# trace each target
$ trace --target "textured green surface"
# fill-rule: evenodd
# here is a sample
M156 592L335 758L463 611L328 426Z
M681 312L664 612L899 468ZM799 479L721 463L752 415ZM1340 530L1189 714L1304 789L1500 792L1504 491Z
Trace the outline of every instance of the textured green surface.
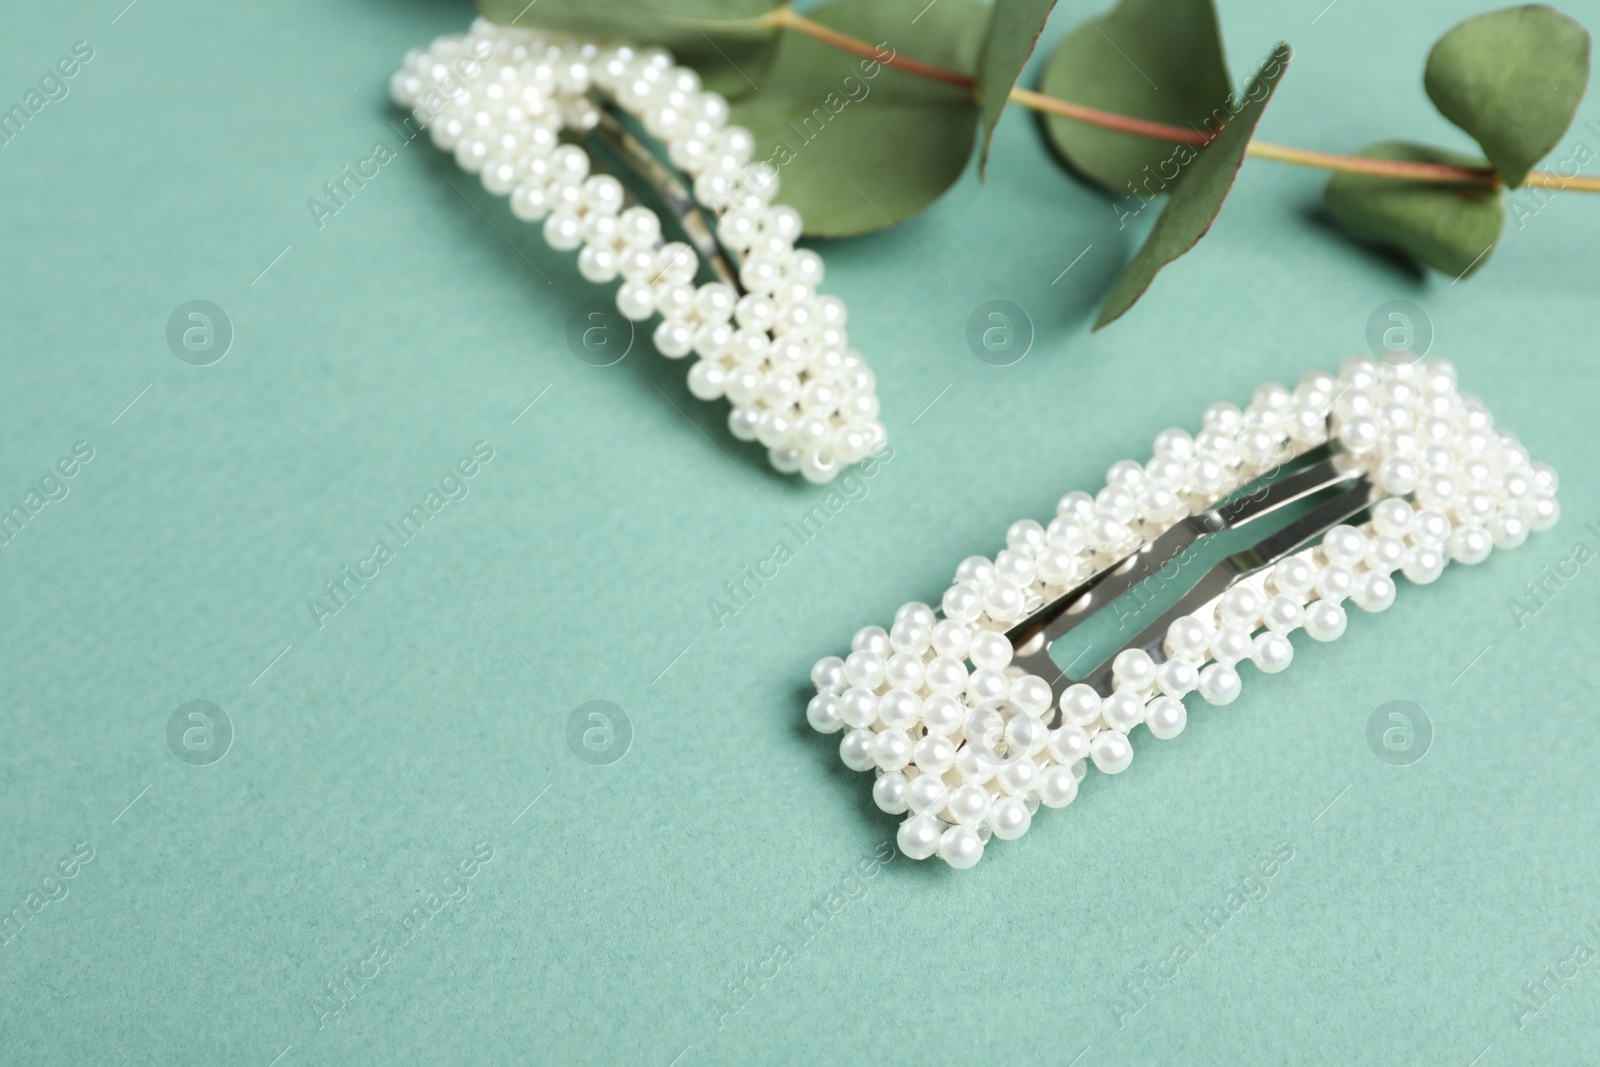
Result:
M1091 337L1087 321L1136 242L1101 198L1063 179L1028 123L1002 123L987 185L968 175L942 204L896 231L828 248L828 287L850 302L852 335L878 371L894 460L720 630L708 603L819 497L726 436L719 409L689 400L679 367L641 353L603 370L579 363L562 341L567 314L595 291L427 143L400 148L382 86L404 49L467 22L456 4L227 4L95 2L10 7L0 19L0 101L13 102L80 39L95 56L1 154L0 501L17 502L81 439L95 456L0 554L6 653L0 657L0 901L22 906L64 859L75 874L0 953L0 1061L7 1063L630 1063L869 1062L889 1064L1206 1062L1511 1064L1594 1061L1600 986L1594 660L1600 564L1587 563L1518 631L1507 602L1600 518L1593 450L1597 198L1518 195L1503 246L1472 280L1418 279L1316 222L1320 174L1252 162L1209 237L1123 321ZM1557 529L1367 617L1225 709L1196 708L1178 741L1137 744L1139 759L967 871L872 858L894 825L801 718L808 665L901 601L937 596L962 555L990 551L1013 518L1039 515L1169 424L1195 425L1202 405L1361 351L1371 311L1396 297L1423 305L1467 386L1561 474L1566 517ZM1394 134L1470 149L1424 97L1417 71L1428 46L1467 6L1344 2L1222 8L1230 53L1243 70L1288 37L1296 68L1261 129L1269 139L1338 150ZM321 630L305 604L482 441L495 458ZM237 333L227 358L205 368L175 360L163 336L172 309L197 298L226 307ZM992 297L1027 308L1037 337L1021 363L996 369L967 351L966 317ZM1376 760L1364 736L1370 713L1390 699L1415 700L1433 720L1432 751L1409 768ZM222 762L193 768L167 750L168 716L196 698L225 707L238 734ZM566 747L567 716L593 698L626 708L636 736L620 763L590 767ZM305 201L382 139L397 156L319 231ZM1208 942L1190 933L1264 862L1275 872ZM375 976L323 1029L310 1002L348 970ZM1555 157L1600 144L1600 110L1589 104ZM402 945L396 924L430 897L445 904ZM1542 979L1549 1004L1518 1022L1513 1001ZM725 989L742 981L753 998L736 1013ZM831 892L837 913L802 924Z

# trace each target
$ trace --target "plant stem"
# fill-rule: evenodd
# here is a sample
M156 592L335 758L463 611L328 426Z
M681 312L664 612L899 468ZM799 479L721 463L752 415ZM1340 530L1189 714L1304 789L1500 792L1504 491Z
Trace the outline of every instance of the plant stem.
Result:
M1121 115L1058 99L1032 90L1016 87L1010 93L1010 100L1029 108L1104 128L1149 138L1189 144L1202 147L1210 143L1214 135L1207 132L1177 127Z
M786 5L773 10L765 21L774 26L790 29L844 51L871 59L919 76L971 89L977 82L972 76L902 57L892 52L886 53L873 45L803 16Z
M1384 178L1435 183L1496 187L1501 182L1493 168L1475 168L1440 164L1385 160L1335 154L1252 140L1246 150L1247 155L1297 165ZM1010 91L1009 100L1030 109L1130 135L1203 147L1215 137L1213 133L1158 123L1069 102L1017 86ZM815 21L783 5L763 18L769 25L792 30L846 52L868 58L914 75L974 90L977 82L973 76L903 57ZM1531 187L1592 192L1600 192L1600 177L1564 175L1536 170L1528 174L1524 184Z

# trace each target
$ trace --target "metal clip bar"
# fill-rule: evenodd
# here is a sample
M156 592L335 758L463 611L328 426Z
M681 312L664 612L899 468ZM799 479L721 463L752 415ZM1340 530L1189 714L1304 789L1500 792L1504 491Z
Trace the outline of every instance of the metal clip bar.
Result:
M632 171L658 195L697 251L721 281L733 287L737 294L743 295L745 290L739 279L738 269L715 235L715 227L707 218L683 181L616 117L608 100L595 94L590 95L599 112L599 119L591 134L612 149Z
M1125 648L1141 647L1155 631L1155 649L1149 650L1158 663L1166 658L1160 647L1169 623L1219 595L1238 578L1285 556L1308 540L1366 507L1371 488L1363 472L1326 448L1319 452L1330 457L1268 483L1259 478L1213 507L1178 523L1158 537L1065 593L1006 631L1016 651L1013 664L1032 674L1049 679L1057 699L1072 681L1048 654L1056 640L1152 576L1204 536L1238 529L1296 502L1343 487L1338 496L1249 548L1233 554L1204 574L1174 607ZM1110 693L1110 662L1115 653L1083 679L1106 694Z

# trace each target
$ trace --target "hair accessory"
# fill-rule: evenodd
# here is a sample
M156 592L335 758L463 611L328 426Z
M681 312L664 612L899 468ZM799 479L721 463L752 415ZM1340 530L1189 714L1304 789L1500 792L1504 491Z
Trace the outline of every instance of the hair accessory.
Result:
M1324 643L1345 633L1348 601L1367 612L1385 611L1396 597L1395 571L1419 585L1437 580L1449 560L1476 565L1495 548L1513 548L1558 521L1557 477L1456 386L1455 369L1440 359L1394 365L1353 357L1336 377L1312 371L1292 390L1274 383L1258 388L1246 410L1226 402L1207 407L1199 435L1172 428L1157 435L1149 462L1116 461L1098 495L1068 493L1047 527L1027 518L1011 525L999 555L964 559L937 612L922 602L901 606L889 631L870 625L856 633L848 656L820 659L810 675L818 691L806 710L810 725L824 733L843 732L839 756L852 770L877 772L872 796L884 812L907 815L898 832L899 849L916 860L938 854L955 868L975 865L991 836L1012 840L1027 830L1039 804L1060 808L1072 802L1089 761L1107 775L1125 771L1134 757L1128 734L1142 722L1157 739L1175 738L1187 724L1186 694L1223 706L1238 698L1246 659L1264 674L1278 673L1293 660L1292 630ZM1070 658L1052 648L1080 631L1106 630L1109 639Z
M817 252L793 247L803 228L798 211L772 202L779 184L775 167L750 161L756 143L748 130L728 123L729 105L664 50L498 26L478 18L467 35L440 37L427 50L410 52L390 83L392 97L494 195L509 195L513 214L527 222L541 222L545 242L558 251L577 251L578 272L597 285L623 279L615 297L619 312L634 322L661 315L652 339L668 359L699 355L688 375L688 388L700 400L730 400L729 430L741 440L760 440L776 470L824 483L886 441L872 372L848 345L845 306L837 297L816 293L824 268ZM561 137L605 145L620 168L651 187L692 243L664 240L659 214L633 199L615 175L595 173L591 153ZM695 286L703 259L717 278ZM654 154L645 137L665 145L666 163Z

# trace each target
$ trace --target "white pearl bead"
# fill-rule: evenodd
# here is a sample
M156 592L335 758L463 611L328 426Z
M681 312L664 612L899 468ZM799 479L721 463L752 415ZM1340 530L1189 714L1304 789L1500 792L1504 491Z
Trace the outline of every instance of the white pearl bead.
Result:
M1440 577L1447 561L1443 554L1435 547L1429 544L1419 544L1408 551L1407 558L1402 567L1402 572L1410 582L1421 585L1429 584Z
M1213 633L1208 645L1208 651L1219 664L1230 665L1249 656L1251 647L1249 632L1230 626Z
M1001 700L1006 694L1009 688L1009 681L1002 671L979 668L967 677L966 691L974 703L981 704Z
M852 685L840 694L837 709L843 722L853 728L869 728L877 719L878 700L870 689Z
M700 359L691 367L687 381L688 387L692 395L701 400L714 400L723 395L726 379L726 370L720 363L709 359Z
M612 280L617 276L619 263L617 254L612 249L589 244L584 247L578 256L578 268L580 273L586 280L598 284L603 284Z
M1472 525L1457 527L1449 537L1448 546L1451 557L1457 562L1470 565L1481 563L1490 555L1493 547L1493 541L1487 530L1481 526Z
M920 815L909 819L902 823L897 831L896 840L900 851L909 858L916 860L924 860L932 856L938 849L941 833L941 826L933 817Z
M1277 593L1290 597L1304 599L1314 585L1316 578L1316 569L1303 557L1297 555L1285 558L1275 565L1269 579Z
M945 656L938 656L928 663L925 673L927 686L933 693L955 695L962 691L968 683L969 677L966 667L961 661Z
M960 786L951 792L947 807L950 813L959 824L975 825L983 820L989 812L991 802L989 794L981 785L969 783Z
M1263 622L1273 632L1287 634L1304 625L1304 609L1298 597L1279 594L1270 600L1263 614Z
M922 700L915 694L901 689L892 689L877 698L876 709L876 719L890 729L908 730L917 723L922 710Z
M920 655L902 652L892 655L887 662L885 669L885 680L894 688L914 691L922 687L925 676L924 664Z
M1232 703L1238 696L1242 688L1242 682L1235 668L1228 664L1214 663L1201 670L1198 689L1203 699L1214 705L1226 705Z
M1561 511L1559 503L1554 497L1539 494L1523 510L1523 516L1535 532L1542 532L1551 528L1559 519Z
M812 669L810 679L813 685L821 692L837 692L845 688L843 661L840 657L828 656L819 659Z
M1317 600L1307 606L1306 613L1305 632L1319 642L1331 641L1342 635L1347 625L1347 615L1339 604L1326 600Z
M1219 618L1223 625L1246 631L1252 630L1260 621L1266 603L1264 598L1251 586L1241 584L1235 586L1224 593L1219 602L1218 611Z
M838 698L832 694L820 693L811 699L807 707L807 719L812 728L824 734L838 732L844 725L838 711Z
M938 850L940 856L954 869L966 869L975 865L982 857L984 849L983 841L972 828L964 826L955 826L944 831L939 840Z
M1370 570L1387 574L1399 568L1404 562L1406 551L1405 541L1396 536L1380 534L1367 542L1367 550L1364 558L1367 566Z
M1077 683L1070 686L1063 692L1059 702L1062 713L1067 723L1079 726L1090 726L1099 719L1102 708L1102 698L1090 685Z
M1147 710L1146 721L1151 734L1159 739L1171 739L1183 731L1187 722L1187 714L1185 704L1176 697L1163 695L1154 699Z
M1069 723L1051 732L1048 743L1049 754L1060 764L1069 764L1088 757L1090 749L1090 737L1083 728Z
M976 668L1001 671L1010 664L1013 654L1012 646L1002 633L995 631L982 631L971 637L969 657Z
M635 205L621 212L619 219L619 233L623 240L630 245L641 248L653 247L660 238L661 233L659 217L650 209L641 205Z
M897 653L914 653L918 660L918 673L919 685L922 675L921 658L931 646L932 629L920 619L903 618L898 615L890 631L890 645Z
M1133 758L1133 751L1127 736L1115 730L1105 730L1095 735L1091 742L1091 759L1102 773L1115 774L1127 769Z
M1032 554L1025 549L1017 550L1008 548L997 555L995 561L996 570L1000 578L1022 587L1030 585L1035 578L1036 567Z
M543 226L543 234L547 244L556 251L571 251L577 249L583 242L582 224L578 216L565 210L557 210L546 217Z
M1510 549L1519 547L1526 541L1530 531L1529 522L1516 513L1506 513L1498 516L1492 520L1489 527L1494 546L1500 549Z
M1187 461L1193 454L1193 439L1187 431L1180 428L1168 428L1158 433L1155 439L1153 450L1155 456L1179 461Z
M884 683L885 677L885 658L880 652L867 649L858 649L850 654L845 661L845 676L852 685L871 690Z
M885 729L874 736L871 748L872 757L878 766L887 771L898 771L909 764L912 756L912 743L905 731L896 729Z
M1000 766L996 772L995 779L1005 793L1013 796L1024 797L1034 792L1038 787L1039 767L1032 759L1024 757Z
M512 192L510 204L513 215L524 221L537 221L546 217L550 209L549 197L543 184L525 182L515 187Z
M1048 683L1038 676L1024 675L1012 681L1008 695L1010 700L1030 716L1042 716L1051 706L1053 695Z
M1156 682L1163 694L1180 698L1198 687L1198 668L1191 659L1176 656L1167 660L1156 669Z
M1274 674L1284 670L1293 660L1293 646L1289 639L1280 632L1265 631L1255 636L1252 643L1251 660L1260 671L1267 674Z
M1030 827L1032 814L1023 800L1013 796L1006 796L996 802L989 816L989 824L995 837L1005 840L1011 840L1021 837Z
M1101 716L1105 723L1114 730L1125 733L1144 720L1145 710L1143 701L1134 693L1126 689L1119 689L1103 701Z
M653 341L660 354L668 358L676 359L686 357L692 350L693 332L685 323L663 320L653 332Z
M875 765L872 751L873 733L866 729L854 729L845 734L840 744L840 757L847 767L856 771L866 771Z
M1330 564L1319 572L1314 588L1318 596L1322 599L1335 602L1342 601L1355 590L1355 575L1348 567L1337 564Z
M1164 642L1164 649L1169 657L1196 659L1206 652L1210 635L1205 625L1192 616L1185 616L1176 620L1169 626Z
M1452 526L1447 516L1438 511L1429 509L1418 512L1414 517L1411 532L1412 539L1419 544L1425 543L1441 548L1448 539L1452 530Z
M914 747L913 758L918 768L928 774L941 775L955 765L958 751L948 738L935 734L928 734L917 741Z
M935 813L944 808L950 797L950 787L937 775L920 775L911 781L907 794L908 805L911 811Z
M938 654L960 658L965 658L968 653L972 636L971 631L957 621L948 618L939 622L932 628L931 645Z
M956 768L964 782L970 784L983 784L993 779L998 768L994 755L986 750L980 753L980 748L969 743L958 749Z
M883 627L876 625L869 625L861 628L852 635L851 648L852 652L874 652L882 656L887 656L891 650L887 631Z
M1396 594L1396 585L1387 574L1376 572L1369 572L1360 576L1351 599L1364 610L1370 612L1377 612L1385 610L1393 604Z
M785 410L769 409L761 413L756 426L756 438L767 448L776 448L789 444L793 437L794 421Z
M1065 807L1075 799L1078 790L1077 777L1069 766L1058 764L1047 768L1041 775L1040 794L1041 802L1051 808Z
M922 705L921 714L922 723L929 734L944 736L952 733L962 724L965 713L964 706L952 696L946 693L935 693L925 698Z
M1365 554L1366 540L1360 531L1348 525L1337 525L1328 531L1321 543L1322 552L1329 563L1349 567L1359 563Z
M624 317L634 321L641 321L650 317L654 312L654 293L646 283L634 281L626 281L617 290L616 301L619 311Z
M1141 648L1130 648L1121 652L1114 658L1112 668L1115 685L1137 691L1149 688L1155 681L1156 667L1149 654Z
M832 480L840 471L840 464L836 458L824 451L807 451L802 454L800 462L800 472L805 479L813 484L824 484Z
M613 176L606 174L590 175L581 185L584 207L589 211L607 215L615 215L621 210L624 200L624 191L620 182Z
M874 784L872 792L875 803L884 812L890 814L901 814L908 810L907 793L909 784L905 775L896 771L882 774Z
M507 195L518 183L520 174L518 169L511 160L501 158L487 163L480 174L480 179L486 191L496 196Z
M1414 514L1410 503L1397 497L1388 497L1378 502L1373 508L1372 517L1373 526L1379 534L1403 538L1409 530Z

